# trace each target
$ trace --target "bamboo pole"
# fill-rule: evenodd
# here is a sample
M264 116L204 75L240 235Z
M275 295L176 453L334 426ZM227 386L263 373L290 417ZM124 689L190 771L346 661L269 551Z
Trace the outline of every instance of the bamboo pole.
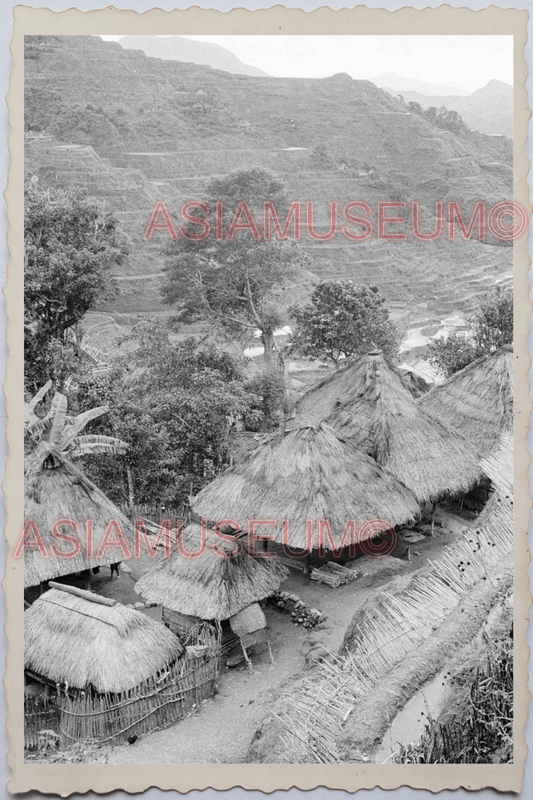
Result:
M56 581L49 581L50 588L51 587L82 598L92 602L110 607L115 607L118 603L117 599L107 598L81 588L55 582Z

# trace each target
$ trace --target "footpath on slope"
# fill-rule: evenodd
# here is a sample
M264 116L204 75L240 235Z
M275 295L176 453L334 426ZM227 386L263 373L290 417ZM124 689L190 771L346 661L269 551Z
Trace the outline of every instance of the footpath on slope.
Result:
M240 763L244 761L250 743L258 727L288 683L307 671L306 657L315 643L337 653L357 609L381 593L394 572L383 569L381 577L377 574L371 586L367 580L357 579L337 589L308 580L300 572L292 572L282 588L298 595L308 605L318 608L328 616L323 627L309 631L293 624L288 616L271 607L265 608L275 664L271 665L266 651L260 651L254 659L254 673L245 669L223 670L220 679L220 694L203 704L195 713L169 728L155 732L132 744L109 748L108 763ZM465 519L447 512L442 514L445 528L437 530L437 535L417 543L412 549L413 562L401 561L401 574L395 580L408 580L413 573L427 564L428 559L435 560L459 534L460 529L468 523ZM123 602L136 602L141 598L133 592L133 579L138 579L150 561L146 558L128 562L133 573L111 581L105 573L96 590L109 596L116 596ZM160 620L161 608L150 608L145 612Z

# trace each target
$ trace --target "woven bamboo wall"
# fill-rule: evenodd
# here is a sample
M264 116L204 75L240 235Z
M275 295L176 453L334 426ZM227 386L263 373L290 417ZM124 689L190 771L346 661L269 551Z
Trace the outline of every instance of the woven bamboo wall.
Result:
M68 747L76 742L90 739L103 743L118 743L127 741L132 736L141 737L152 731L174 724L215 693L219 675L220 635L212 626L201 624L191 631L184 645L196 647L193 652L186 650L184 655L165 670L131 689L119 694L98 694L76 690L60 690L56 698L57 710L55 719L46 719L46 726L36 714L26 717L27 729L25 736L26 746L36 748L39 731L44 727L54 729L59 733L61 749Z

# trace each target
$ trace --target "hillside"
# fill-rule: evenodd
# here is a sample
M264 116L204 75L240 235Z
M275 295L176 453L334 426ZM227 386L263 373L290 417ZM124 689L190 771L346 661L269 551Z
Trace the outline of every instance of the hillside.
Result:
M417 92L428 95L467 95L471 93L466 90L460 90L457 86L442 84L438 84L421 81L417 79L403 77L394 73L385 73L371 79L377 86L395 94L407 92Z
M142 50L147 56L152 57L210 66L216 69L223 70L233 74L256 76L265 76L266 74L263 70L246 64L236 57L234 53L216 44L191 40L180 36L167 37L142 35L143 36L125 36L118 40L119 44L125 49Z
M498 80L491 80L487 85L467 96L449 95L441 95L403 89L400 93L406 102L413 101L418 102L424 108L445 106L458 112L471 128L484 134L505 136L513 139L513 87ZM391 95L396 96L399 92L393 88L384 87Z
M162 280L162 234L147 243L141 240L155 200L164 200L177 220L184 201L201 198L211 177L254 166L272 169L285 181L289 199L316 202L317 231L325 228L329 202L363 199L373 207L381 199L419 200L424 211L424 226L431 227L434 200L459 200L466 208L480 198L491 204L512 194L512 144L507 139L471 132L460 136L405 111L405 105L368 81L357 81L343 74L317 80L243 76L183 62L149 58L139 50L124 50L119 44L94 37L28 37L26 67L27 172L37 175L42 186L86 185L89 193L118 215L131 245L131 255L119 272L121 295L107 310L131 316L170 312L161 305L158 289ZM451 313L471 309L479 295L496 282L509 281L512 273L512 249L476 242L438 240L434 243L377 241L374 237L355 244L339 235L327 242L301 241L312 258L311 272L319 278L345 277L378 284L398 318L411 325L434 326Z

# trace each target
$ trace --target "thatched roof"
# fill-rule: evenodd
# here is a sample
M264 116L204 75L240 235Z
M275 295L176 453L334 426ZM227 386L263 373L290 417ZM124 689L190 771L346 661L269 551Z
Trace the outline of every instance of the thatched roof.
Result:
M513 358L512 345L506 345L493 353L477 360L419 399L418 403L420 408L461 433L477 450L482 457L486 456L494 449L498 449L502 433L512 430L513 416Z
M112 607L98 604L57 589L51 589L34 602L24 614L24 638L25 668L57 683L67 682L69 686L84 689L90 684L99 692L122 692L138 685L170 664L184 651L177 637L161 623L157 622L140 612L119 604Z
M253 451L261 441L268 438L272 434L264 433L259 433L248 431L235 431L230 434L228 447L230 459L232 464L237 464L243 462Z
M467 441L421 409L395 369L389 365L381 352L377 351L365 356L311 390L297 403L296 414L305 419L312 414L327 413L329 422L341 436L357 445L411 489L420 503L435 500L444 495L466 492L480 479L481 473L476 453Z
M501 437L499 448L482 460L482 466L485 473L491 480L497 490L502 494L513 494L514 452L513 440L511 432L504 432Z
M274 593L288 576L288 570L274 559L252 556L243 539L235 540L235 544L217 538L212 530L206 529L205 551L197 557L185 557L176 549L170 558L160 559L135 585L135 591L150 601L186 615L195 616L205 620L222 620L227 619L253 603L262 600ZM197 552L202 542L202 530L199 524L190 524L184 532L183 545L185 552Z
M484 508L476 521L476 526L484 526L495 520L499 520L512 527L513 521L513 458L514 452L512 434L507 432L502 435L499 448L491 453L487 458L482 460L481 464L485 473L490 479L493 485L493 492Z
M121 511L76 467L68 461L55 462L57 466L49 467L33 454L25 459L25 522L33 521L44 543L48 556L44 558L38 547L24 547L24 571L25 587L37 585L41 582L99 565L106 565L123 560L124 555L120 547L108 547L101 556L89 557L86 546L86 525L88 520L92 520L94 529L93 552L97 553L109 522L116 519L129 550L133 553L132 525ZM51 526L60 519L74 520L78 524L80 549L74 558L60 558L52 551L52 545L59 551L72 551L72 545L60 541L51 534ZM72 526L66 526L60 531L73 537L74 533ZM112 533L111 540L117 541L117 533ZM32 531L28 531L27 539L32 540Z
M432 385L418 372L414 369L407 366L405 367L400 367L398 371L403 383L409 390L416 399L429 391Z
M269 535L275 532L277 541L283 541L282 520L290 520L290 546L306 549L305 525L307 520L328 520L335 536L340 537L348 520L354 520L360 524L375 518L384 519L395 525L414 518L420 510L413 494L404 484L383 469L362 451L340 438L330 426L324 423L316 425L290 421L284 436L279 435L260 444L245 462L228 470L201 491L193 501L193 509L206 520L219 520L225 518L234 518L246 529L250 520L277 520L276 527L265 528ZM317 547L319 543L315 524L312 546Z

